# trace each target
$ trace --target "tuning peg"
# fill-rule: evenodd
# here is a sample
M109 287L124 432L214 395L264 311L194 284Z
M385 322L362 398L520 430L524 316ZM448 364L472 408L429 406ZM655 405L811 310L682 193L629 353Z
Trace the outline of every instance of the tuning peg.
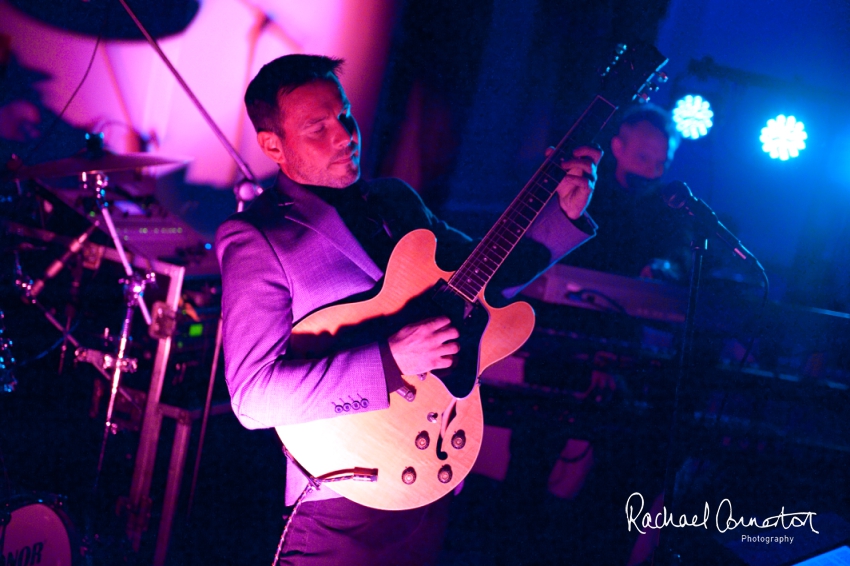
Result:
M667 74L663 72L659 72L655 77L658 82L663 84L667 82L669 78Z
M649 101L650 100L650 96L646 93L645 92L638 95L638 103L645 103Z
M625 53L627 49L627 45L622 43L616 46L616 50L615 51L618 56L623 54Z

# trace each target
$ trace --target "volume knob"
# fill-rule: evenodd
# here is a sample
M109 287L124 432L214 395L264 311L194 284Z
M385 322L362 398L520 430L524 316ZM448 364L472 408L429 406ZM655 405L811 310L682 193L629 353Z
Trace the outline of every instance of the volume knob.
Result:
M452 436L451 443L452 447L458 450L462 449L466 443L466 439L464 430L459 430Z
M427 431L421 431L417 436L415 440L415 444L418 449L423 450L427 449L430 444L430 439L429 435Z
M402 479L403 483L409 485L413 484L416 480L417 476L415 469L412 467L408 467L404 469L402 475Z

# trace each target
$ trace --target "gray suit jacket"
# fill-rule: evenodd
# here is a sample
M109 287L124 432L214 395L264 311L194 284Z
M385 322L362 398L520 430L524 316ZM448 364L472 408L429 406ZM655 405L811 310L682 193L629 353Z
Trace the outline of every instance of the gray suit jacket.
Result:
M215 244L222 274L223 341L226 379L236 417L249 429L272 427L337 416L335 405L367 398L369 410L380 410L390 405L378 341L318 359L298 359L286 352L293 325L315 310L373 289L383 275L345 225L334 208L306 188L280 174L275 188L262 193L247 211L232 216L219 227ZM428 228L437 236L438 248L472 251L472 240L437 219L408 185L393 179L368 182L369 195L399 208L397 216L385 215L385 228L395 242L412 229ZM573 223L564 215L553 198L526 235L545 246L549 257L516 271L540 272L592 236L596 225L586 216ZM287 502L306 482L303 477L295 478L290 465L287 475Z

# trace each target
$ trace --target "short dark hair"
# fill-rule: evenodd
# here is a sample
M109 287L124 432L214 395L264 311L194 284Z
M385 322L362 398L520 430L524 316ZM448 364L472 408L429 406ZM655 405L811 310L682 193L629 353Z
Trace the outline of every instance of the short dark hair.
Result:
M620 126L627 125L632 126L641 122L648 122L667 137L669 150L669 155L672 155L678 147L681 141L681 135L676 128L671 116L668 111L654 104L648 103L627 107L621 115Z
M282 137L283 133L279 126L282 116L278 101L280 96L286 94L299 87L315 80L324 79L338 80L338 73L344 63L343 59L317 55L292 54L280 57L264 65L249 84L244 99L249 117L257 133L264 131L272 132Z

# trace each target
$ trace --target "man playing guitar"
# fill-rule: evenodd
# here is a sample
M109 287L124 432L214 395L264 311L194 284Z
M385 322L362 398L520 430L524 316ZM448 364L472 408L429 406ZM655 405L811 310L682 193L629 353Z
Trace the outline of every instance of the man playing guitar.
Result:
M315 422L345 423L367 413L379 414L393 403L407 403L395 390L410 398L409 377L450 368L459 350L457 325L442 313L373 333L377 326L350 324L369 333L368 339L314 356L292 348L293 329L306 317L328 306L371 298L384 283L393 248L408 232L429 229L438 241L436 261L444 269L456 269L475 246L475 241L436 218L408 185L398 179L360 180L360 133L338 75L342 61L322 56L288 55L267 63L250 83L244 99L262 151L281 168L274 187L258 197L249 209L231 217L217 230L216 247L222 273L222 310L226 378L235 415L249 429L298 426ZM415 508L393 503L371 508L339 495L347 481L304 490L316 482L291 458L287 470L286 501L291 505L303 494L289 525L280 557L285 564L435 564L446 523L449 495ZM527 232L496 277L493 289L526 283L595 234L595 225L585 212L594 187L600 150L582 146L556 163L567 173L557 180L556 194L529 222ZM415 482L416 476L405 472L404 483ZM357 441L347 441L353 454L358 450ZM383 450L390 454L399 447L388 444Z

